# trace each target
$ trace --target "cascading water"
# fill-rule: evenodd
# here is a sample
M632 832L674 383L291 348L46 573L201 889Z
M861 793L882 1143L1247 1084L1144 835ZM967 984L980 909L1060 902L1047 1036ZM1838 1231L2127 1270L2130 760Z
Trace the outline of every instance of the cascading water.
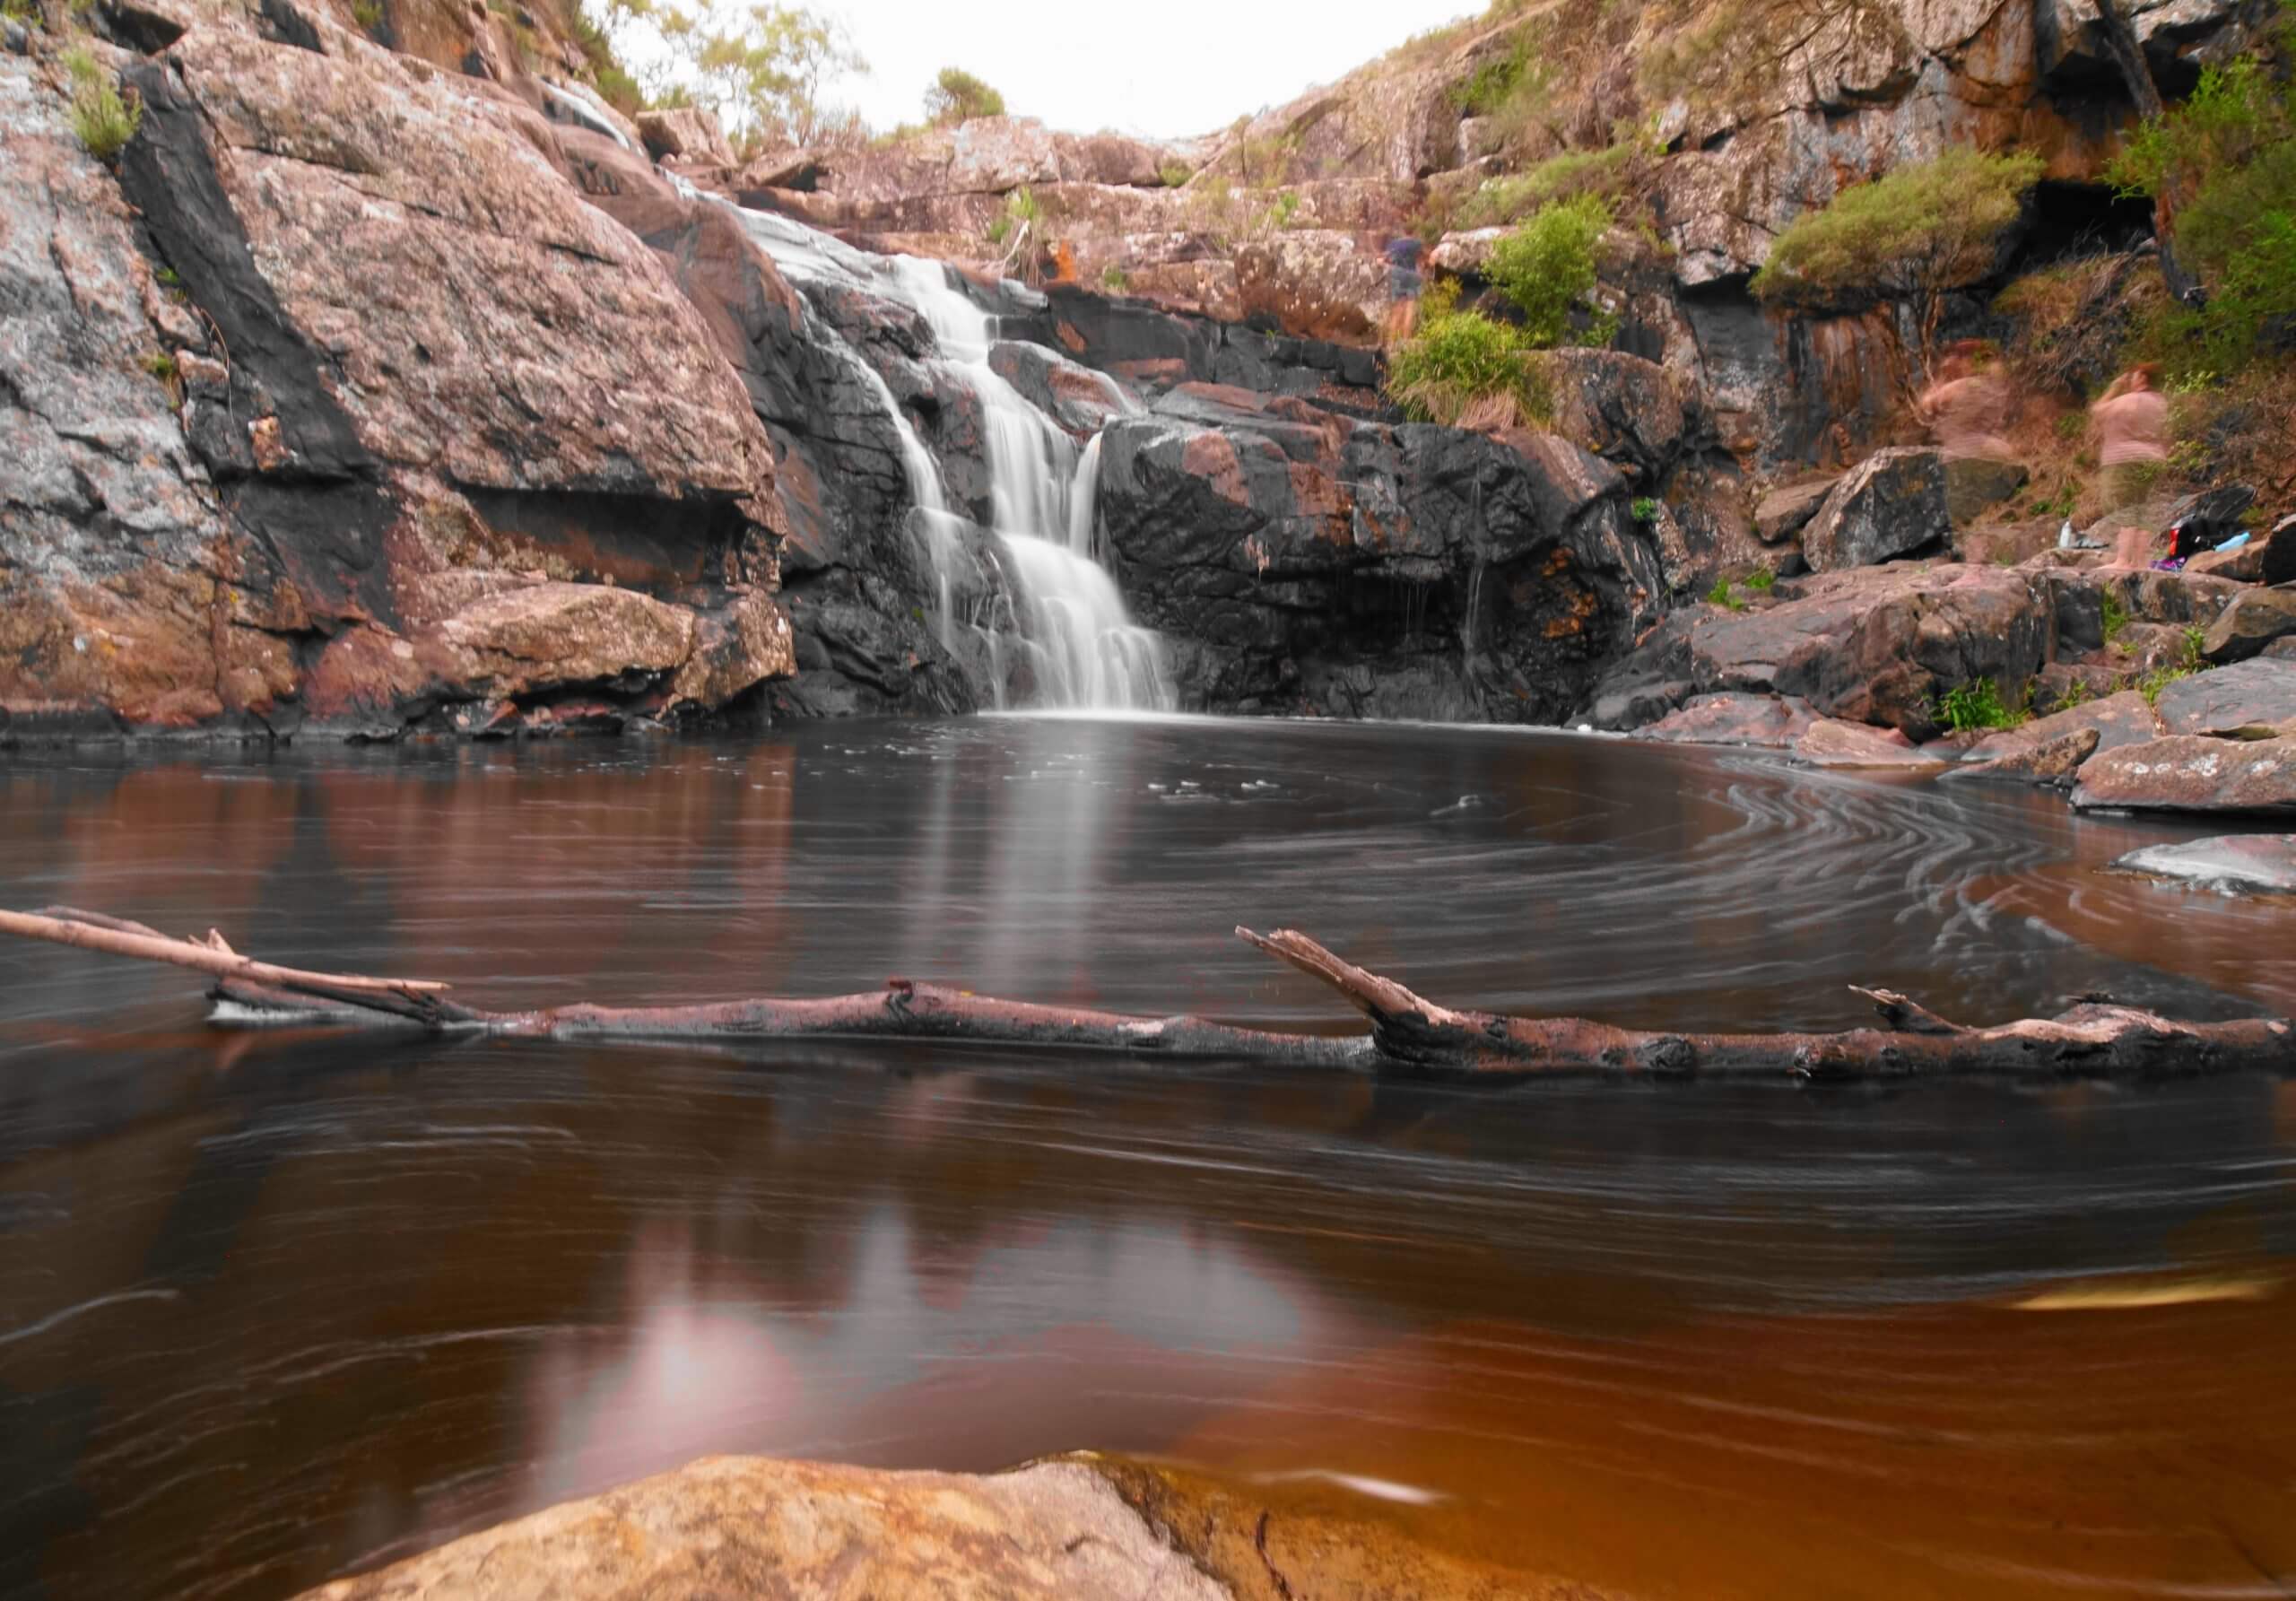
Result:
M996 320L955 288L942 263L904 256L892 262L893 276L933 328L944 358L980 400L990 475L993 528L1010 561L1030 621L1024 631L1037 670L1039 694L1048 704L1068 707L1164 708L1172 702L1157 637L1130 622L1118 589L1092 548L1100 443L1098 434L1080 451L1073 439L1024 397L989 361Z
M953 286L943 264L916 257L874 257L787 218L746 211L740 213L752 236L800 286L831 284L905 304L924 317L940 351L939 369L978 398L990 486L990 530L1002 558L991 593L1010 592L1013 602L987 616L957 619L952 597L958 587L982 587L963 565L975 561L950 509L937 466L880 372L840 338L838 347L892 422L938 585L937 627L945 644L959 627L978 631L991 653L996 704L1004 708L1004 647L1009 640L1027 653L1034 705L1064 709L1169 709L1175 701L1157 636L1131 622L1112 578L1096 559L1094 504L1100 457L1098 435L1083 448L990 366L996 322Z

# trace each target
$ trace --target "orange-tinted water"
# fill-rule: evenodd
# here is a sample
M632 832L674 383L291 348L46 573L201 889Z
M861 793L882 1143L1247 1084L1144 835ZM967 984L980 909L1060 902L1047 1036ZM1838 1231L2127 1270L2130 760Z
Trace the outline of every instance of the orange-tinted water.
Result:
M1274 1494L1368 1510L1457 1552L1631 1593L1686 1596L2274 1594L2296 1574L2296 1337L2289 1333L2296 1090L2265 1078L2147 1086L1547 1085L1474 1091L1197 1066L835 1046L768 1054L210 1031L193 980L53 950L4 950L0 976L0 1595L269 1596L713 1450L976 1469L1083 1446L1198 1465ZM1222 937L1235 920L1294 923L1447 1000L1681 1023L1849 1022L1848 981L1885 983L1970 1018L2023 1013L2094 987L2205 1013L2296 1003L2290 912L2100 876L2100 861L2164 831L2069 818L2050 802L1785 773L1761 763L1476 732L1000 722L813 731L761 744L347 753L257 764L22 761L0 774L0 905L74 901L320 965L451 977L486 1002L828 992L900 971L1020 995L1335 1022L1316 992Z

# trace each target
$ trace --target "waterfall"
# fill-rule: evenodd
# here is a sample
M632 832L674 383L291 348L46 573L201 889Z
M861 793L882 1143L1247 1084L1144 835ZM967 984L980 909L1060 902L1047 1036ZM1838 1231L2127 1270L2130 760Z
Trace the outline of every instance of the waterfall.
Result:
M993 575L984 574L951 509L936 464L878 370L832 330L826 330L892 422L937 586L935 625L945 645L961 627L981 634L994 666L996 705L1004 707L1004 662L1010 657L1029 665L1032 705L1062 709L1169 709L1175 702L1157 635L1132 622L1111 576L1096 560L1095 507L1100 448L1097 434L1083 448L989 364L997 321L956 289L944 265L918 257L877 257L784 217L742 210L745 228L794 283L897 301L920 314L934 334L939 371L978 397L989 484ZM960 587L979 587L986 577L990 593L1009 592L1011 602L974 618L957 619L952 597Z
M892 260L893 277L932 326L946 366L957 373L980 401L991 483L992 528L1010 560L1030 625L1024 631L1038 672L1039 699L1060 707L1169 708L1173 700L1155 634L1131 622L1113 579L1096 560L1092 537L1100 454L1099 435L1080 451L1074 440L990 365L996 320L957 289L941 262L905 256Z

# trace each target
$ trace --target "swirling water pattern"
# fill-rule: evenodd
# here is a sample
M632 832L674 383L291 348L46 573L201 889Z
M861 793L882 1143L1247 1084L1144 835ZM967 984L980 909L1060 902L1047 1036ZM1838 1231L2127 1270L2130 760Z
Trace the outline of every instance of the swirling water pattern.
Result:
M192 978L38 948L0 954L0 1596L274 1596L515 1513L723 1449L980 1469L1080 1445L1158 1454L1300 1492L1366 1499L1458 1548L1631 1592L1716 1595L2273 1594L2296 1567L2296 1408L2281 1281L2296 1239L2296 1096L2270 1080L2137 1086L1533 1085L1501 1091L1034 1055L827 1045L767 1052L211 1032ZM1231 923L1298 925L1439 999L1674 1026L1838 1026L1860 1017L1848 983L1883 983L1972 1020L2025 1014L2094 988L2205 1014L2296 1005L2291 913L2105 875L2111 856L2179 830L2068 815L2055 799L1499 730L991 719L811 728L743 742L343 752L252 760L22 760L0 773L0 905L85 904L316 965L443 976L489 1002L669 999L861 988L894 971L1019 996L1344 1027L1329 998L1228 938Z

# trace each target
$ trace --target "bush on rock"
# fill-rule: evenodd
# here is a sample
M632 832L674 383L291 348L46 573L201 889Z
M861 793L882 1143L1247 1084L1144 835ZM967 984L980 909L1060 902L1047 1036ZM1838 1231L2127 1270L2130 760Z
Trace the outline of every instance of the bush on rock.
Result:
M2024 198L2041 177L2042 158L2028 153L2001 155L1959 148L1841 190L1828 207L1800 215L1778 239L1751 285L1758 297L1787 304L1822 305L1875 296L1903 298L1916 312L1926 367L1948 291L1983 278L1995 269L2002 239L2022 215Z

